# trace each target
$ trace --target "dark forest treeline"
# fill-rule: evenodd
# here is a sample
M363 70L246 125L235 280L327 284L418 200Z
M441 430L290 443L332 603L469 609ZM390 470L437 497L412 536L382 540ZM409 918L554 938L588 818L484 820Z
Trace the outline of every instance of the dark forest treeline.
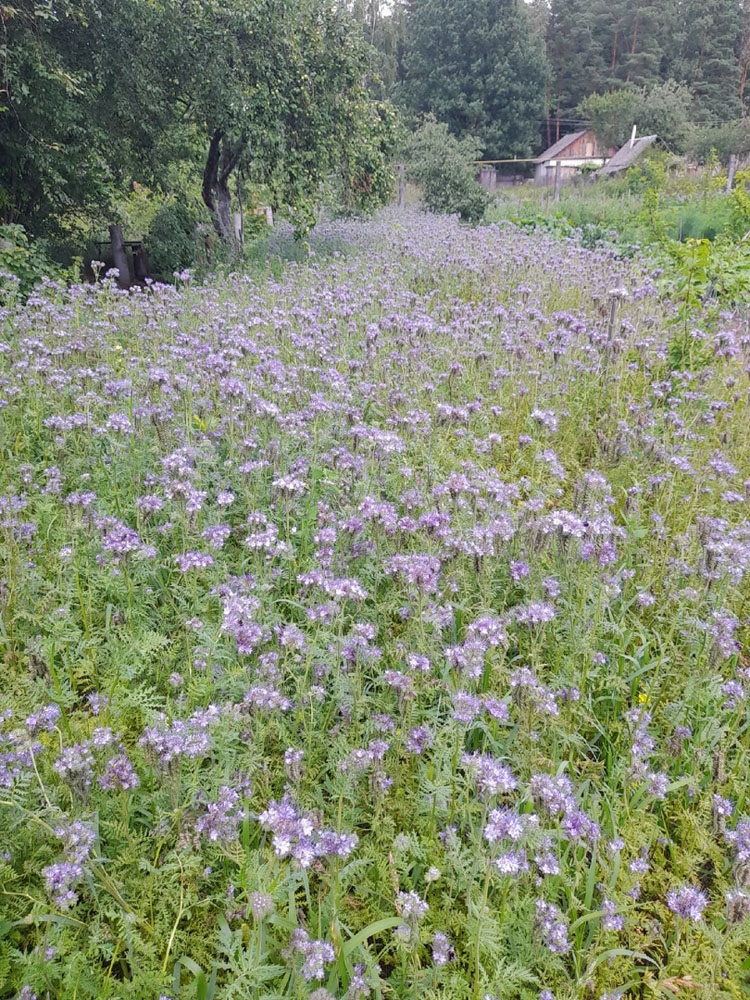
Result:
M433 112L460 133L472 129L483 138L487 155L511 156L536 149L546 139L571 129L587 115L580 105L589 95L611 93L624 88L647 90L664 85L680 101L688 94L687 118L695 125L718 127L741 120L750 106L750 0L530 0L398 0L384 5L375 0L355 0L354 11L378 52L375 62L384 95L392 96L411 114Z
M742 115L746 99L747 68L750 55L750 4L737 0L553 0L549 9L546 37L551 78L549 91L553 107L567 113L589 94L631 83L637 86L651 86L670 79L686 84L693 96L696 119L722 121Z

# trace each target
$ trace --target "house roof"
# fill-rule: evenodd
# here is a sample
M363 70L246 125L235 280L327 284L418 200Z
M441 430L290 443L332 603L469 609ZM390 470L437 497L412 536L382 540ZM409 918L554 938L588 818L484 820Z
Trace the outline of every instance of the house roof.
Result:
M630 140L617 151L607 163L597 173L606 175L618 172L632 165L645 151L651 145L659 138L656 134L638 138L631 144Z
M586 134L587 130L583 130L565 135L536 158L533 162L538 163L542 163L555 158L570 145Z

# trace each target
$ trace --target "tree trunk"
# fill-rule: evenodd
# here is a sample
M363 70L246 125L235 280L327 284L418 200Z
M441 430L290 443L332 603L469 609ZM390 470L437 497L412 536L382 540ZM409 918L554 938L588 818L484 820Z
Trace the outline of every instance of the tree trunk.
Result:
M614 78L617 63L618 51L619 32L617 26L615 29L612 43L610 67L610 73L612 78ZM612 92L612 82L610 85L610 92Z
M114 265L118 270L119 274L118 281L120 287L126 289L130 287L131 282L129 266L125 249L122 231L122 226L113 224L109 228L111 246Z
M244 247L244 208L242 198L242 193L240 171L238 170L235 175L236 179L236 195L238 208L238 212L235 216L235 232L240 248Z
M233 224L229 183L232 173L239 163L245 144L241 139L233 148L220 130L216 130L211 137L203 177L202 192L203 200L211 214L213 224L218 236L230 245L235 253L239 249Z
M741 74L738 88L739 96L744 108L745 100L745 95L748 79L748 74L750 63L750 12L747 16L748 20L744 30L742 42L740 50L740 60Z
M223 239L231 243L235 248L234 232L231 214L231 198L228 185L224 182L218 181L216 189L216 219L219 232Z
M214 194L218 180L218 169L222 137L222 133L217 130L212 135L203 176L202 189L203 200L211 215L212 222L220 239L223 235L218 220L216 202Z

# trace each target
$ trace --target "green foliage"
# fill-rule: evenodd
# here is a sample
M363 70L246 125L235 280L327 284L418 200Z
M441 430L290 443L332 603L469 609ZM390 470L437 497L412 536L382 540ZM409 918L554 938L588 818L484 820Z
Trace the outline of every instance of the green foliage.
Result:
M170 281L174 271L179 272L191 268L195 260L197 245L196 228L198 220L185 204L177 201L171 201L162 206L156 213L150 225L145 242L151 272Z
M725 205L721 204L717 206L713 203L706 205L699 203L690 203L676 212L671 234L680 241L691 239L699 239L714 240L729 228Z
M202 169L202 194L218 235L230 245L234 239L231 213L237 208L234 189L238 169L251 183L269 187L275 209L285 210L300 234L308 232L317 217L322 183L332 174L339 174L349 204L360 208L381 203L387 183L392 115L389 110L372 102L362 81L368 55L356 26L345 8L316 0L244 0L237 2L191 0L187 13L181 0L160 0L151 7L163 29L152 30L143 41L143 56L152 89L159 95L157 106L181 100L180 94L190 93L185 118L196 132L209 137Z
M684 153L688 136L691 117L691 93L687 86L670 79L641 90L635 118L641 134L656 134L672 153Z
M682 242L672 241L664 247L674 266L672 274L668 274L664 288L684 306L683 316L700 307L713 305L717 309L750 301L750 240L744 239L736 242L726 238L712 240L688 238Z
M605 146L619 148L630 137L633 125L636 121L637 109L640 99L640 92L634 87L624 87L613 91L600 94L591 94L583 100L579 106L580 113L590 120L592 128L599 139Z
M643 195L649 190L662 192L666 187L670 170L674 166L675 158L665 151L652 145L639 159L636 164L626 170L624 177L624 182L631 193L639 195Z
M677 44L675 34L679 21L677 10L678 0L561 0L552 0L548 37L548 46L553 74L552 94L554 103L564 112L570 112L590 93L602 93L627 87L631 89L650 88L668 78L669 56Z
M393 98L399 84L403 81L405 48L407 41L407 13L408 3L404 0L391 0L387 3L376 0L352 0L351 9L353 17L361 26L363 37L368 47L368 89L378 99Z
M554 215L518 216L510 216L510 221L520 229L531 232L538 231L548 232L559 238L570 240L588 249L605 248L612 250L619 256L629 256L628 247L617 241L617 234L600 223L592 221L585 221L575 224L560 211Z
M656 242L652 198L665 236L675 240L688 237L713 239L724 234L737 241L744 233L745 210L741 207L747 183L742 173L729 196L725 196L726 176L714 154L700 171L687 173L684 162L664 151L652 147L628 170L603 182L563 185L559 205L549 202L547 191L530 186L519 187L498 194L489 213L490 218L526 219L540 216L561 215L576 228L593 223L614 234L621 251L636 244L646 247Z
M400 122L394 109L388 103L376 103L363 100L362 104L353 117L352 131L343 153L336 177L334 208L344 214L369 213L389 202L393 193L394 177L391 159L401 134ZM360 127L362 121L369 121L366 128Z
M689 132L685 150L689 157L700 164L706 164L711 160L712 152L716 154L721 162L726 165L731 154L743 156L750 152L750 121L746 120L717 125L693 125Z
M648 190L644 198L644 216L651 232L656 256L665 266L662 284L669 296L679 304L678 319L684 327L696 312L706 310L715 318L719 310L750 301L750 224L750 203L741 176L739 186L729 197L720 199L718 206L709 204L706 198L688 205L676 213L677 235L671 234L668 218L662 208L659 193L653 189ZM707 173L709 184L714 175Z
M695 120L723 122L740 117L743 109L739 96L740 66L736 55L742 31L742 9L737 0L683 0L678 5L680 17L684 19L677 36L680 42L680 48L674 58L676 76L684 81L694 95Z
M75 275L72 270L67 272L50 259L42 242L38 240L30 240L24 228L19 225L8 224L0 226L0 303L18 296L24 298L44 279L61 279L71 278Z
M95 112L97 92L92 80L90 57L83 61L78 50L95 12L87 0L64 0L60 3L19 0L2 8L2 32L0 36L0 65L3 69L0 108L0 221L22 224L30 234L56 233L75 228L74 211L108 202L112 179L106 160L107 138Z
M111 221L134 181L148 186L156 195L191 201L198 178L219 235L231 242L232 187L239 169L251 182L272 186L277 208L286 208L303 231L315 220L320 183L341 169L349 205L376 206L386 197L392 111L372 104L363 83L368 51L347 9L318 0L128 0L112 6L104 0L68 0L59 6L22 0L19 6L7 7L5 35L0 36L0 58L6 74L7 106L0 115L0 211L7 221L34 225L34 231L85 228L85 220Z
M525 4L512 0L416 0L409 7L406 65L403 95L408 108L416 114L431 113L439 120L447 123L452 133L458 137L469 135L479 138L482 154L488 158L526 156L538 142L538 126L544 114L544 91L547 72L544 51L538 38L531 34Z
M128 238L144 240L156 215L167 201L160 194L141 184L134 183L126 196L116 199L113 206L113 216L115 221L122 225L123 231Z
M552 202L547 191L533 187L517 189L497 198L487 213L488 220L509 219L517 223L534 220L536 225L558 225L562 219L570 229L568 236L576 230L602 233L602 241L620 253L632 254L634 245L650 240L651 230L642 222L643 204L643 193L633 190L627 176L609 179L604 183L595 182L580 186L572 184L563 186L559 203Z
M732 189L728 194L727 201L730 217L730 233L737 239L743 239L750 231L750 170L737 171Z
M670 150L678 153L684 151L689 135L691 95L688 89L672 80L668 80L650 87L638 88L629 84L611 92L589 95L580 105L580 113L589 120L596 134L605 145L620 148L630 137L633 125L637 125L640 134L657 134Z
M480 141L470 137L456 139L450 132L447 124L429 118L411 137L408 144L408 174L421 188L425 204L431 211L441 213L456 213L464 220L471 221L481 219L489 202L487 192L477 183L475 162L479 154Z
M692 178L673 172L673 157L655 150L616 180L583 188L567 187L558 205L544 204L544 196L498 199L488 213L490 219L505 218L524 228L545 230L588 247L606 247L619 256L643 256L661 270L660 284L669 300L677 304L676 321L681 328L700 314L705 322L715 323L721 310L750 303L750 284L747 234L750 230L750 176L739 171L733 191L725 195L726 176L721 173L715 152L707 166ZM696 355L695 346L690 342L691 357Z
M551 74L551 104L554 112L570 113L586 95L604 88L607 80L606 48L599 35L603 12L590 0L551 0L547 35L547 51Z

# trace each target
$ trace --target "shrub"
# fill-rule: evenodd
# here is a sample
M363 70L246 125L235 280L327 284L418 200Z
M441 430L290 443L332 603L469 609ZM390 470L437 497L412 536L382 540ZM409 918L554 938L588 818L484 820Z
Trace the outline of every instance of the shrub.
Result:
M63 277L62 269L49 258L44 245L41 241L30 241L24 227L16 224L0 225L0 304L18 294L24 299L38 283L45 278Z
M146 242L151 272L169 279L175 271L179 272L193 265L196 255L196 238L195 234L197 219L190 209L180 202L170 201L165 204L155 215L149 229Z
M687 145L687 152L690 157L702 165L712 160L712 155L717 157L721 163L726 164L731 154L746 155L750 150L750 123L745 120L740 122L732 122L719 125L696 125L690 129Z
M447 214L457 214L467 222L482 219L489 200L487 193L476 181L476 169L474 163L480 155L481 148L478 140L472 137L457 139L449 132L447 125L430 118L425 122L411 138L408 147L408 174L421 188L425 205L433 212Z
M687 88L673 80L667 80L650 88L639 88L629 85L610 93L589 95L579 106L579 112L592 122L592 126L603 143L620 146L629 138L633 124L637 123L641 134L657 133L673 152L682 152L686 145L689 129L691 95Z
M729 232L737 239L743 238L750 230L750 171L743 170L737 173L734 186L727 199L730 217Z

